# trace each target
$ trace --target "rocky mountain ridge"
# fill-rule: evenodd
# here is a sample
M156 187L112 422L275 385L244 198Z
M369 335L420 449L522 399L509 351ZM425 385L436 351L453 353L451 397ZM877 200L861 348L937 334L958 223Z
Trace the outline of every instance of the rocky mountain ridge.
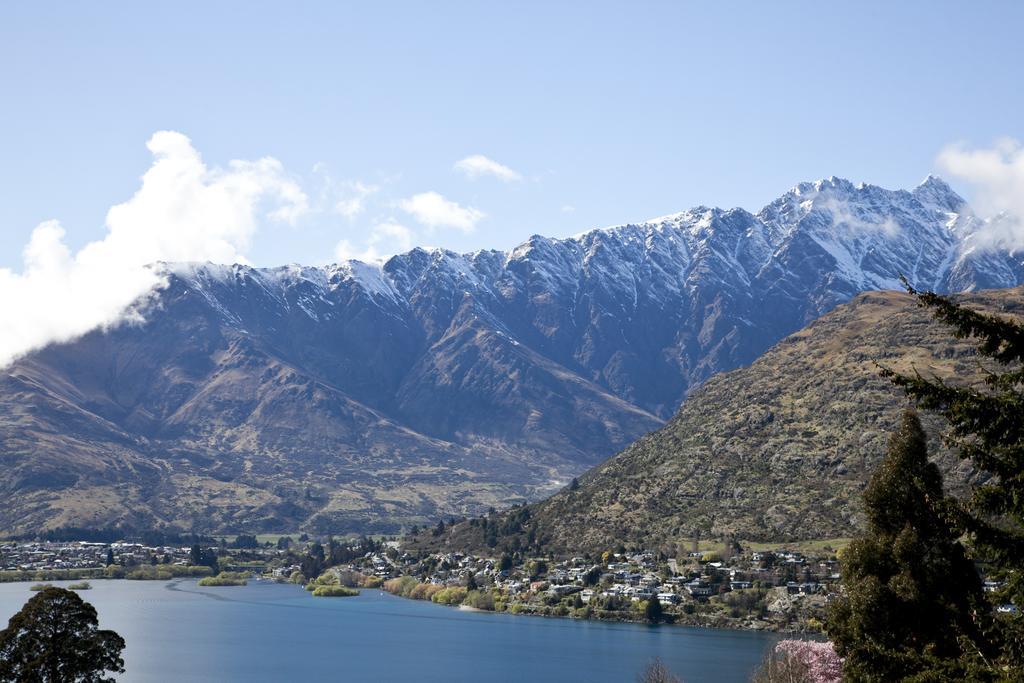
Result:
M0 372L0 488L11 502L0 518L0 530L17 532L60 524L162 526L201 531L262 530L393 531L412 524L538 498L664 423L690 391L712 376L750 363L778 340L864 290L896 287L901 273L918 286L946 291L1008 286L1024 281L1020 255L977 247L986 226L943 181L931 177L912 191L893 191L833 178L799 185L757 213L700 207L652 221L597 230L567 240L534 236L513 250L468 253L415 249L380 266L351 262L322 267L258 268L204 264L158 264L166 284L142 308L144 323L119 325L30 355Z

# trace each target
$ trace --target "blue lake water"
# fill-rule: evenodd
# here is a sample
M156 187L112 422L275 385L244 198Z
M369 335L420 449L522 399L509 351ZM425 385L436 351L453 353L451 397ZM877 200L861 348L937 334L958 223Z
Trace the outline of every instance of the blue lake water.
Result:
M630 682L656 656L687 682L746 680L776 637L771 634L664 626L659 627L469 612L365 590L356 598L313 598L300 587L259 581L244 587L199 588L193 579L171 582L93 581L93 589L80 594L98 609L101 628L113 628L127 640L125 681L283 681L308 680L353 681L488 681L547 681ZM27 583L0 584L0 626L32 596Z

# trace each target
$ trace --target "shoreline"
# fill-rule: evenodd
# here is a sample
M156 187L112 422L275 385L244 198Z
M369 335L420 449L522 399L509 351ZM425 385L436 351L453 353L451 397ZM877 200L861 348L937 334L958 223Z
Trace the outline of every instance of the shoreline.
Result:
M521 610L513 611L509 609L495 610L482 609L468 605L450 605L431 600L406 596L383 589L381 590L395 598L412 601L427 602L459 611L486 613L505 615L578 621L589 621L607 623L618 623L654 627L676 627L709 629L725 631L739 631L753 633L784 634L817 637L822 636L820 631L796 628L778 627L766 623L767 627L761 628L738 624L721 623L716 620L701 621L697 620L682 620L677 617L685 615L670 615L671 618L654 623L641 619L589 617L564 614L541 613L530 610ZM518 605L523 603L512 603Z

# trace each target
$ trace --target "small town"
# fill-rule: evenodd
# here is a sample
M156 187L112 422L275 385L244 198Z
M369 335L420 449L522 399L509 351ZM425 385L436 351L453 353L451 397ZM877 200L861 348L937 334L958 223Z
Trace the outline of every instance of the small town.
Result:
M267 547L245 541L255 537L239 536L232 544L152 545L128 541L104 542L76 541L0 541L0 582L33 580L38 581L89 578L167 579L182 576L200 576L221 571L242 571L259 574L281 563L281 558L287 555L287 550L276 545Z
M838 563L834 554L811 556L791 550L771 551L740 551L725 558L721 552L690 552L686 557L668 558L650 551L606 552L599 558L579 557L563 560L511 557L488 558L458 553L438 553L419 558L391 551L397 562L375 554L350 569L371 569L378 577L393 577L384 583L385 590L405 596L482 609L536 615L610 620L659 622L762 630L819 631L824 607L839 585ZM403 576L394 578L397 569Z
M814 631L820 628L819 613L837 588L839 577L835 554L811 556L795 551L741 551L726 558L721 551L690 552L686 557L668 558L650 551L606 552L600 558L582 557L560 560L503 555L489 558L455 552L412 555L402 551L399 540L375 542L367 539L339 542L332 539L293 541L288 536L259 544L254 537L242 535L230 542L222 540L217 544L151 546L133 542L41 541L10 541L0 544L0 578L5 581L111 578L163 579L226 572L306 585L331 582L366 587L381 587L398 595L487 610L546 616L695 624L764 630ZM655 600L661 609L646 607Z
M40 541L9 541L0 543L0 581L42 581L86 579L170 580L185 577L208 577L209 586L243 584L250 578L303 585L317 596L355 594L325 590L332 587L378 588L398 596L464 608L527 615L806 633L820 632L825 607L841 590L838 555L829 548L816 552L785 549L753 550L728 542L721 551L695 550L673 559L652 551L606 552L599 557L576 557L562 560L514 555L487 557L457 552L412 554L404 551L399 540L347 540L280 537L259 543L255 536L241 535L229 542L221 538L217 544L167 545L152 546L134 542ZM1003 584L989 580L984 582L985 592L996 592ZM1010 604L997 608L1002 612L1016 612Z

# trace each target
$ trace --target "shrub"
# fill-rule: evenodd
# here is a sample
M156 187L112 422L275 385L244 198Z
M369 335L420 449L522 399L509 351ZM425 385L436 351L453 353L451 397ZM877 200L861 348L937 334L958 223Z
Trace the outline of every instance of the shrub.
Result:
M433 602L446 605L460 605L465 599L468 593L465 587L458 586L444 588L436 593L431 598Z
M314 583L318 586L335 586L342 585L337 575L332 572L325 572L315 579Z
M104 578L111 579L124 579L126 573L124 568L118 565L110 565L105 567L103 571Z
M470 591L461 604L478 609L490 611L494 611L495 607L495 601L493 595L490 591Z
M68 590L73 590L77 591L84 590L88 590L92 588L91 584L85 580L80 582L73 583L68 586Z
M205 577L199 581L199 585L204 587L213 586L242 586L247 585L248 574L240 572L222 572L216 576L211 576Z
M423 583L415 586L410 596L414 599L427 600L433 600L434 595L442 591L444 587L434 584L427 584Z
M419 584L416 578L411 576L404 576L402 577L388 580L383 583L383 589L388 592L403 597L412 597L412 593Z
M356 589L338 585L319 585L312 591L312 595L316 597L349 597L359 595L360 591Z

